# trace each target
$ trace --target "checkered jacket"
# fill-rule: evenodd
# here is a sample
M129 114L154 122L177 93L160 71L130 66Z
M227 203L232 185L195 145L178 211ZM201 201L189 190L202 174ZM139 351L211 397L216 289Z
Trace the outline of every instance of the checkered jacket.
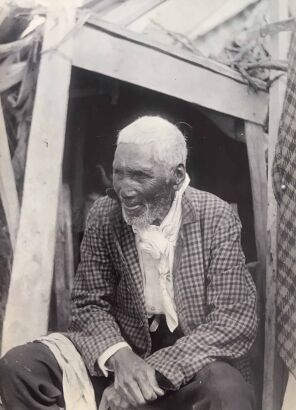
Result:
M291 372L296 376L296 261L296 148L296 33L293 33L291 40L288 68L287 86L279 129L278 139L275 151L275 156L273 166L273 182L274 192L279 206L278 211L277 262L277 339L279 354Z
M205 365L219 359L228 361L238 368L247 379L248 377L246 357L255 337L257 323L256 312L256 291L250 275L245 267L245 261L240 242L240 221L228 204L215 196L189 187L184 194L182 202L182 222L175 252L173 279L174 283L174 295L179 322L184 335L172 346L161 349L151 354L151 342L145 306L142 278L133 230L123 220L120 207L116 201L106 197L95 202L90 212L81 249L81 262L76 275L73 296L72 320L68 335L82 355L90 373L94 375L102 375L96 363L99 356L108 348L117 342L126 341L138 355L142 357L153 367L170 380L175 389L188 382Z

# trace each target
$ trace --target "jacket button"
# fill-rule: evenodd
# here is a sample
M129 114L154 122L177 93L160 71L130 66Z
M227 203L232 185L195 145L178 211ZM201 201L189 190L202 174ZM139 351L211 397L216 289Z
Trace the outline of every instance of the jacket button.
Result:
M281 190L284 191L286 190L286 185L284 184L281 185Z

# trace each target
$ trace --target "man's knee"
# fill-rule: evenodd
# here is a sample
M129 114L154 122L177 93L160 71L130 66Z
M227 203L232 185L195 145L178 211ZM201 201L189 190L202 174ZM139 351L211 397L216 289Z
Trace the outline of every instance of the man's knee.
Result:
M230 365L224 362L216 362L207 366L201 371L199 383L202 384L204 389L211 399L216 401L217 403L221 403L221 409L231 409L239 408L242 410L251 410L255 408L255 398L252 386L245 381L240 372Z
M31 355L27 355L28 349L25 344L21 346L17 346L6 353L4 357L0 359L0 384L4 384L17 378L24 372L24 369L30 369L26 366L29 364Z
M42 368L47 361L51 360L49 349L44 345L40 343L28 343L16 347L7 352L0 360L0 388L7 385L12 386L16 382L18 383L22 380L24 380L34 374L38 375L42 372Z
M19 409L36 409L48 407L51 408L56 408L57 406L64 407L62 391L62 373L56 360L48 348L48 347L38 342L32 342L12 349L0 360L0 395L3 401L4 407L10 410Z

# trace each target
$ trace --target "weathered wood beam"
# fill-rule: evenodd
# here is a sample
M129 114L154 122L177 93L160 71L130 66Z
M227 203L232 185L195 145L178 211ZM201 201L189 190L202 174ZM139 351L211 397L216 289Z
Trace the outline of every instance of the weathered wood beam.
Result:
M109 9L111 9L118 4L118 0L99 0L101 1L95 0L90 0L88 1L86 0L84 5L83 6L84 8L89 9L93 12L95 12L97 16L101 16L107 13Z
M166 0L129 0L122 3L118 6L113 8L110 12L106 13L102 18L104 20L113 23L119 24L123 26L126 26L146 13L152 9L156 7Z
M245 122L245 134L248 156L251 182L254 218L255 224L255 233L257 256L262 272L265 273L267 241L266 232L267 214L266 216L267 202L267 171L265 155L264 130L262 126L249 122ZM258 278L261 282L256 284L259 285L261 292L263 292L264 281L261 280L264 278Z
M259 124L265 124L268 101L268 94L262 91L256 93L249 89L247 85L230 77L215 71L210 68L189 60L185 60L179 56L164 52L149 45L122 37L115 33L105 31L86 25L75 36L75 48L73 58L73 64L78 67L89 70L169 95L196 104ZM100 44L95 53L92 44ZM229 72L226 66L223 70Z
M11 157L9 147L8 140L2 106L0 98L0 196L5 214L12 247L14 250L15 246L19 221L19 202L18 198L15 178L13 170Z
M53 273L54 255L59 190L61 180L69 85L71 72L73 37L68 35L75 24L75 8L65 9L49 10L47 15L42 52L31 128L29 140L25 176L23 198L18 235L16 246L3 330L2 353L17 345L31 340L47 332L49 303Z
M218 8L216 5L216 9L201 22L189 33L188 37L193 40L200 36L203 36L215 29L217 27L222 26L226 22L233 18L242 12L254 2L253 0L243 0L239 1L230 1L222 2Z
M257 336L252 353L257 356L252 360L256 368L255 379L255 389L257 397L257 401L260 402L262 397L263 377L263 373L264 363L263 359L264 355L264 331L263 322L264 316L263 312L265 303L265 283L266 261L267 237L266 231L267 215L267 171L265 155L265 137L263 127L249 122L245 122L245 136L246 140L249 164L251 183L253 207L255 235L258 264L254 270L254 275L258 296L257 306L258 314L261 324L258 329Z
M64 208L65 234L65 258L66 280L66 285L69 292L70 297L73 286L75 269L74 264L74 251L73 247L72 218L71 195L69 186L65 186L63 193Z
M228 77L247 85L247 81L235 70L222 63L206 57L198 55L186 50L181 49L177 47L159 42L145 34L132 31L124 27L105 21L94 14L88 18L86 26L89 26L98 31L101 31L124 40L140 45L143 47L152 49L181 60L205 68L209 70Z
M277 279L277 223L278 215L277 204L274 196L272 184L272 169L281 113L286 86L284 77L280 77L272 83L270 90L269 115L268 165L268 197L267 220L267 243L268 247L267 251L266 268L266 294L265 317L265 344L264 367L264 380L263 391L262 410L280 410L283 393L283 387L284 379L283 375L284 369L277 352L276 333L276 301ZM288 41L287 33L283 33L273 37L271 43L272 57L278 59L284 59L287 57ZM273 15L272 20L277 21L288 18L288 0L270 0L270 10ZM275 78L278 74L274 73Z
M73 282L74 272L73 245L72 235L71 200L69 187L66 185L62 185L60 192L58 213L57 234L55 252L54 275L54 282L53 289L55 297L55 308L56 316L54 320L56 326L56 330L61 331L65 331L68 326L70 318L70 299L72 286Z

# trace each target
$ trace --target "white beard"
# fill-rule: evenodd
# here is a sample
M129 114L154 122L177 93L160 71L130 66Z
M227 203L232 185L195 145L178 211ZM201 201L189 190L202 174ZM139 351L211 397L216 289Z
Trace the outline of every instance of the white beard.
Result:
M137 216L133 216L127 215L123 206L122 209L123 217L125 221L128 225L131 225L136 227L142 229L152 224L155 220L159 218L160 214L160 208L159 206L153 207L149 204L145 204L145 208L143 212L139 215Z

